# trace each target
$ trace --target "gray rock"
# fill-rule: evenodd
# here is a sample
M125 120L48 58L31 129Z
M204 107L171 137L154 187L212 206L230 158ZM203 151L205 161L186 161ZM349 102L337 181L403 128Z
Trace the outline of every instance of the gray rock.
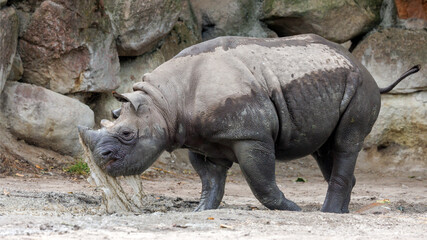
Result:
M117 36L117 45L119 56L137 56L153 49L166 34L170 32L177 21L182 7L181 0L158 0L146 1L132 0L126 1L104 0L105 10L111 19L113 25L115 36Z
M7 82L2 97L2 110L7 119L7 123L12 134L24 140L28 143L53 150L65 155L78 156L81 152L81 146L79 143L76 125L94 127L94 112L87 106L74 99L67 97L44 88L29 84L16 82Z
M44 168L47 167L55 167L62 168L66 164L71 164L76 161L70 156L62 155L58 153L48 149L43 148L30 145L18 139L14 136L3 126L2 122L0 122L0 132L1 136L0 147L0 152L2 156L2 159L23 159L33 165L38 165ZM0 116L0 120L3 121L4 118Z
M35 11L28 24L19 43L19 49L24 68L23 81L46 87L58 93L66 93L86 91L93 92L103 92L112 90L118 87L119 83L118 75L119 69L119 62L110 21L97 1L93 0L88 1L83 4L79 1L46 0Z
M232 35L235 36L263 37L278 37L275 33L266 27L265 24L259 21L260 10L260 5L259 1L247 0L237 0L239 1L229 0L214 1L206 0L190 0L193 7L202 31L203 40L208 40L220 36Z
M166 61L172 58L182 50L187 47L191 46L198 43L202 41L201 30L198 24L197 19L195 15L191 5L188 1L184 1L181 13L179 16L179 21L175 25L170 32L162 41L160 48L160 50Z
M397 95L398 94L387 94L382 96L382 104L379 116L371 132L365 140L364 149L359 155L358 162L358 168L362 170L369 171L373 169L379 169L383 172L405 171L425 173L427 169L427 163L426 159L427 153L427 92L423 91L417 93Z
M9 4L13 6L15 9L18 15L19 21L19 37L22 37L31 19L32 14L36 11L36 9L40 7L41 3L45 1L46 0L32 0L28 1L16 0L8 0Z
M0 7L2 7L6 5L7 1L8 0L0 0Z
M423 176L427 170L427 163L426 159L427 153L427 149L420 147L412 148L408 147L404 147L397 145L391 145L384 148L383 146L379 147L374 147L366 149L360 152L357 163L357 168L362 171L369 172L375 171L373 172L379 171L383 173L389 173L394 174L397 172L406 172L419 173Z
M4 85L12 67L13 60L16 53L16 49L18 40L18 28L19 23L17 15L13 7L8 7L0 10L0 72L0 95L2 91L4 86Z
M366 139L364 145L364 151L360 152L358 160L358 169L366 171L371 171L374 169L381 169L381 172L388 172L393 173L397 171L401 171L425 173L427 170L427 163L426 159L427 153L427 92L423 91L418 93L395 95L391 95L387 94L382 96L382 105L380 114L370 134Z
M24 71L22 61L19 54L15 54L10 72L7 80L10 81L17 81L21 79Z
M382 0L358 0L354 1L338 0L265 0L263 3L263 21L280 36L286 36L304 33L315 33L335 42L343 43L359 35L367 32L380 22L380 11Z
M427 32L423 30L407 30L396 28L390 28L377 31L372 33L361 42L357 46L352 53L356 56L369 71L377 82L380 87L386 87L392 83L404 72L416 64L421 64L421 71L409 77L397 85L390 93L405 93L416 92L422 90L427 90Z
M399 95L392 95L388 94L382 95L382 102L379 116L371 132L365 140L365 147L382 146L386 147L393 144L411 148L422 147L427 151L427 91L423 91L418 93Z
M166 61L161 51L156 51L154 52L145 54L134 59L128 59L121 61L121 65L120 76L122 83L116 91L120 93L131 92L132 90L132 86L135 82L139 82L144 74L150 72L160 65ZM111 111L120 107L121 103L114 98L111 93L103 93L99 98L96 103L96 107L94 109L96 117L96 123L98 124L103 119L107 119L112 120Z
M162 40L161 45L156 51L150 52L134 58L125 58L121 60L120 74L119 74L121 81L120 87L115 90L120 93L131 92L134 83L141 81L143 75L150 72L160 65L174 56L184 49L201 41L201 36L196 21L189 4L184 3L183 9L179 17L181 21L177 22L169 34ZM102 118L112 120L111 111L112 110L120 107L121 103L114 98L111 93L102 93L96 102L96 106L92 107L95 112L96 123L98 124Z

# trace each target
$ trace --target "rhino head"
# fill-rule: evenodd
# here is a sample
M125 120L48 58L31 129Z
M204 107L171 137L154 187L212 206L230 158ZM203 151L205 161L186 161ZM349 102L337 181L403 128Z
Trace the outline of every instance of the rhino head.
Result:
M118 117L113 122L103 119L101 123L102 128L98 130L93 130L83 127L79 127L79 132L85 145L89 147L92 152L95 163L111 176L122 176L139 174L146 170L158 157L165 149L167 144L167 125L164 118L149 96L144 92L140 91L136 91L131 93L121 94L113 93L117 100L123 102L122 106L120 110L113 111L113 116Z

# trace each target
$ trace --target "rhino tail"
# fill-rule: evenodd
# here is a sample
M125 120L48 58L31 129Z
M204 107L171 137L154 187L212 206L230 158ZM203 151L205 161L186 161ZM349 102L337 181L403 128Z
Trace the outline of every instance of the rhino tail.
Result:
M421 69L420 65L415 65L417 66L414 66L410 69L401 75L401 77L394 82L394 83L389 86L384 88L380 88L380 94L386 93L390 91L399 83L404 79L409 76L417 72Z

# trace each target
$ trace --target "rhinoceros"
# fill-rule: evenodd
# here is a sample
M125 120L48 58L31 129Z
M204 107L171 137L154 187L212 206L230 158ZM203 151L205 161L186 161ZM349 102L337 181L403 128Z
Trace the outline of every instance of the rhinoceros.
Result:
M328 185L327 194L321 212L347 213L352 189L356 182L354 171L358 154L380 111L380 93L388 92L402 79L419 70L417 66L409 70L390 87L380 89L368 71L346 50L339 45L312 34L281 38L265 39L238 37L221 37L189 47L142 78L141 82L134 84L132 93L113 93L116 98L123 103L121 108L113 112L117 119L113 122L106 120L101 121L102 128L98 130L79 128L85 142L92 151L95 162L111 176L140 174L150 166L163 151L172 151L178 148L189 148L189 159L202 181L201 200L196 210L216 209L223 198L227 170L235 163L239 164L241 170L256 198L269 209L298 211L301 207L284 197L275 180L275 159L286 161L311 155L315 158Z

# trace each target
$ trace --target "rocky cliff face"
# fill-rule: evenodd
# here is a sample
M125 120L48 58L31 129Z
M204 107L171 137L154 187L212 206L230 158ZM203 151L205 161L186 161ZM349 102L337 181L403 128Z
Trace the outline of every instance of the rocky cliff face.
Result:
M185 48L201 41L225 35L260 37L277 37L306 33L315 33L338 43L344 43L372 74L380 86L387 86L408 68L416 64L421 64L421 72L408 78L389 94L384 95L380 116L365 144L365 151L361 154L362 164L358 166L369 168L378 163L391 164L413 170L427 168L427 97L427 6L422 0L335 0L331 1L259 0L182 0L122 1L100 0L78 1L52 0L0 0L0 121L0 134L22 140L29 144L52 150L60 154L78 157L82 152L76 136L76 125L94 126L103 118L110 118L110 110L120 105L110 95L112 89L121 92L130 91L133 83L141 80L142 75L152 70ZM10 143L6 149L0 142L0 162L4 149L12 150Z

